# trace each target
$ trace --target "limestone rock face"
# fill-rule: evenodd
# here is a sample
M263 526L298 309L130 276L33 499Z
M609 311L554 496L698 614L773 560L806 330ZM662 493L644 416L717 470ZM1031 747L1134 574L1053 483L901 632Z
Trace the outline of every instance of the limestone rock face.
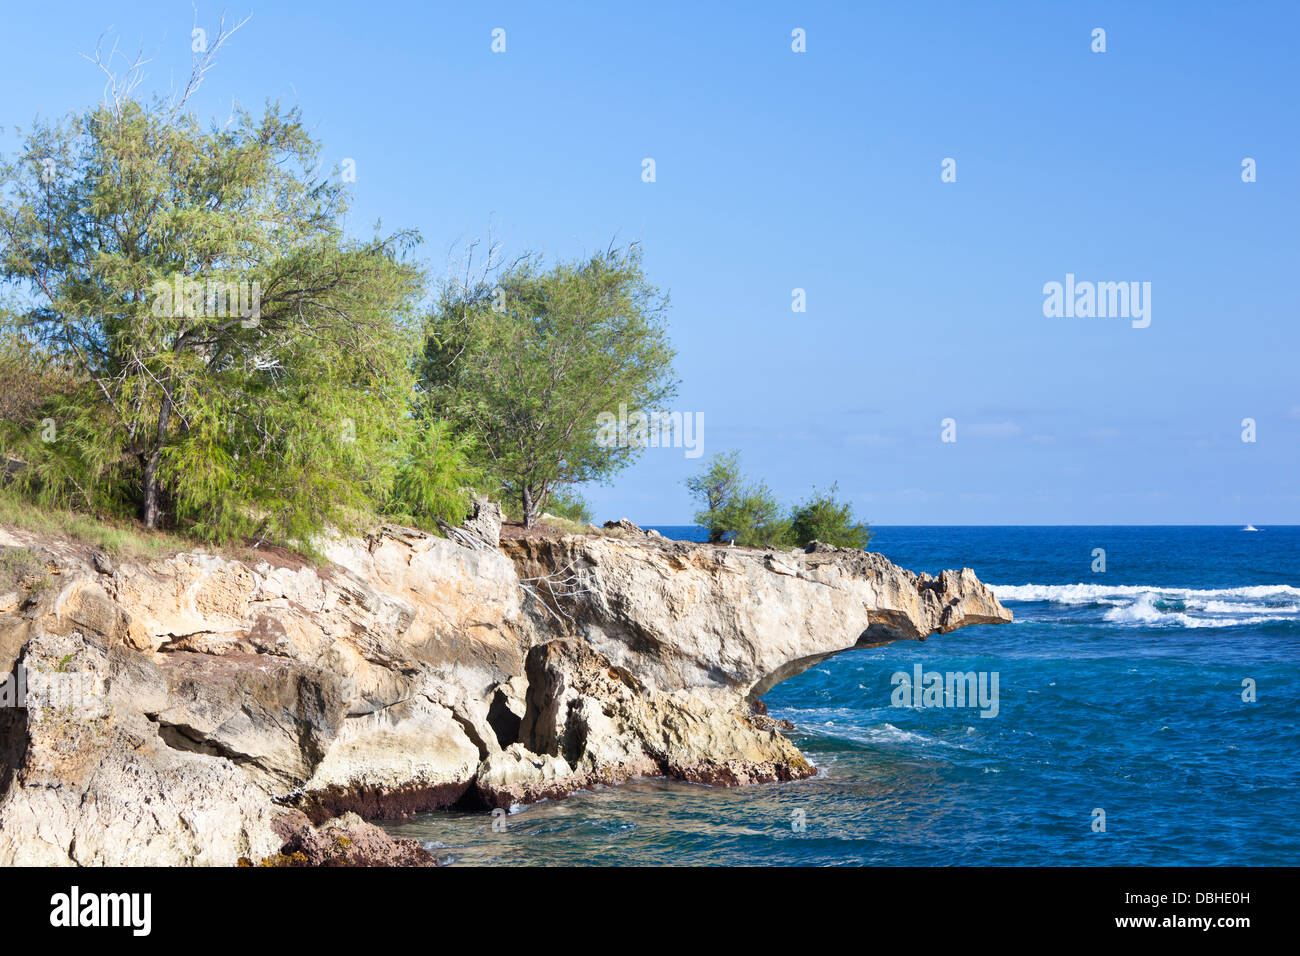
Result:
M304 786L297 802L314 820L352 808L372 817L394 817L447 806L459 800L469 788L486 747L485 738L461 725L454 710L418 696L373 713L349 719Z
M134 652L80 636L43 635L28 642L19 661L25 676L26 707L0 710L0 737L7 772L0 769L0 786L6 790L0 805L0 862L9 865L230 865L241 856L265 856L280 846L271 826L279 810L259 787L233 763L222 756L203 756L169 747L137 706L154 707L166 701L166 685L157 668Z
M492 690L522 671L526 648L516 630L521 595L511 562L497 551L476 551L410 529L382 528L365 540L336 541L328 547L333 563L319 570L264 561L251 564L194 552L148 562L99 562L74 546L51 542L52 586L17 595L0 610L0 680L21 673L26 687L25 707L0 708L4 737L0 750L0 862L233 863L268 856L282 844L270 827L284 806L298 806L317 822L351 808L381 817L450 805L470 789L480 761L501 744L488 719ZM41 675L61 668L57 678L72 691L73 711L40 700ZM3 532L0 548L41 546L26 532Z
M660 774L700 783L737 784L799 779L815 772L796 748L777 731L766 728L739 707L719 708L683 691L668 693L653 690L580 639L559 639L534 647L528 657L529 698L522 729L526 746L535 753L556 755L590 781L616 782L635 776Z
M0 527L0 549L27 548L44 577L25 579L0 593L0 864L171 864L429 862L422 850L390 846L340 814L392 818L441 807L494 809L649 774L720 785L792 780L815 772L755 699L772 684L839 650L1011 619L970 570L917 577L877 555L833 550L781 553L671 542L622 521L605 533L500 540L499 510L482 503L450 539L394 526L322 545L329 562L317 569L281 552L239 560L195 551L151 560L115 558L71 543ZM362 846L348 856L341 840Z
M646 533L637 525L629 519L625 517L617 520L612 520L604 522L604 530L622 535L641 535Z
M517 741L505 749L492 754L484 760L476 775L476 786L481 804L494 808L508 808L512 805L561 796L592 781L578 778L564 757L553 754L538 754Z
M503 517L500 505L483 499L476 499L472 504L470 513L461 527L492 547L499 545Z
M684 691L723 706L760 695L776 684L836 652L947 632L961 626L1011 621L1011 615L969 569L946 571L937 577L900 570L881 555L846 549L782 552L692 544L642 537L569 536L558 539L519 539L502 542L503 550L513 558L522 578L534 577L564 569L573 577L569 598L551 602L557 611L543 627L554 627L557 617L574 634L658 692Z
M216 657L188 650L162 655L157 667L167 682L166 706L153 715L163 739L176 749L223 755L237 763L252 780L272 792L287 792L307 780L339 734L348 705L344 679L330 671L288 658L231 651Z

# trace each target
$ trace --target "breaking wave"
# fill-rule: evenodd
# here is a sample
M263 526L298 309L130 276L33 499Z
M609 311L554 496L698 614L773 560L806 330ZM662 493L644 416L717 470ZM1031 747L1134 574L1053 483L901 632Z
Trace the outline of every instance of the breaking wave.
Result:
M1300 588L1289 585L1257 585L1216 589L1195 589L1146 585L1097 585L1080 583L1069 585L989 585L1000 601L1020 603L1045 603L1083 609L1091 607L1100 611L1101 620L1118 625L1183 627L1187 628L1226 627L1300 621Z

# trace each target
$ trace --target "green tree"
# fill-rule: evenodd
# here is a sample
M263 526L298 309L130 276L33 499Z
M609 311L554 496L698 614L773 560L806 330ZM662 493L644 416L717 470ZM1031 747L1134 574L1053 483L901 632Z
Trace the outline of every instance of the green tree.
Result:
M684 482L691 495L701 506L694 516L694 522L708 530L710 543L721 543L730 530L724 517L729 506L742 495L744 480L740 470L740 458L737 450L714 454L705 464L704 469Z
M37 412L55 398L74 391L78 384L67 365L52 361L50 356L20 333L15 317L8 310L0 309L0 436L5 426L32 422ZM4 441L0 438L0 452Z
M454 433L449 423L426 417L419 420L412 430L408 445L398 467L387 512L433 531L439 519L456 526L466 517L474 491L473 487L482 480L482 475L473 464L474 450L472 438Z
M710 543L730 542L744 546L787 546L792 540L790 527L774 494L765 483L747 480L742 473L739 452L733 450L713 455L700 473L687 479L685 483L692 496L701 506L694 516L695 522L707 529Z
M317 178L319 150L297 110L268 106L260 116L237 110L226 123L205 128L185 104L210 64L205 55L179 99L142 101L126 95L139 77L127 75L97 108L54 122L39 122L23 137L16 156L0 160L0 278L25 290L21 332L53 362L72 368L79 387L8 424L0 441L28 464L22 478L29 492L65 504L137 512L148 528L170 520L211 539L250 535L303 543L326 523L348 528L350 513L387 494L405 436L422 274L406 257L417 236L403 232L359 242L343 234L348 195L336 178ZM53 440L38 425L47 419L55 423Z
M562 487L555 490L551 496L551 500L547 510L558 517L582 524L590 524L594 518L589 503L577 492L571 488Z
M804 546L815 540L838 547L864 549L873 536L867 525L856 520L850 504L836 500L838 484L834 483L826 493L819 492L815 489L808 499L791 510L790 524L793 537L798 546Z
M584 261L562 262L546 270L538 256L528 255L495 277L468 286L445 287L428 323L421 389L432 411L474 436L483 452L483 467L500 482L505 494L518 502L525 527L533 526L557 490L584 482L606 480L629 464L640 450L638 441L611 441L598 425L602 413L616 415L621 405L651 413L676 394L671 364L674 357L666 332L666 298L645 279L640 248L634 245L624 250L613 249Z

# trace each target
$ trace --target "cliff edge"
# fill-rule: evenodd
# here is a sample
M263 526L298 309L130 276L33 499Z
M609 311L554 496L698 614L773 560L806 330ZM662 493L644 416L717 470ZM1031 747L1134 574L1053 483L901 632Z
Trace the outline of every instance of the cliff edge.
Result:
M392 525L328 544L323 568L274 557L248 563L197 551L120 563L84 546L0 527L0 553L22 551L36 571L0 591L0 864L215 864L282 859L296 847L319 847L343 824L446 807L491 809L648 774L722 785L797 779L816 773L756 700L772 685L837 652L1012 618L970 569L915 576L877 554L813 547L806 554L672 542L622 521L603 533L499 539L500 522L484 507L467 524L440 537ZM419 846L385 847L374 832L367 833L367 861L417 861Z

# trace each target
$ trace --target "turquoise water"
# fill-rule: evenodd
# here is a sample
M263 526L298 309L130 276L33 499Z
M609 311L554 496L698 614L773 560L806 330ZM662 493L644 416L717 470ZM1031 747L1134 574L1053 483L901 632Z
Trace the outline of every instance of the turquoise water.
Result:
M1300 864L1300 666L1300 528L1144 527L881 527L871 548L918 572L971 565L1015 613L1016 622L843 654L777 686L764 698L772 714L795 722L792 737L821 771L812 781L725 790L649 779L517 810L501 834L480 814L437 813L391 826L392 832L443 845L434 852L458 864L713 864L875 865L1023 864L1145 865ZM998 715L984 718L976 707L893 707L891 674L924 671L981 673L998 677ZM669 537L697 537L697 528L659 528ZM1242 701L1245 679L1255 681L1257 701ZM1097 547L1105 550L1105 572L1092 571ZM1097 809L1105 811L1105 832L1094 832Z

